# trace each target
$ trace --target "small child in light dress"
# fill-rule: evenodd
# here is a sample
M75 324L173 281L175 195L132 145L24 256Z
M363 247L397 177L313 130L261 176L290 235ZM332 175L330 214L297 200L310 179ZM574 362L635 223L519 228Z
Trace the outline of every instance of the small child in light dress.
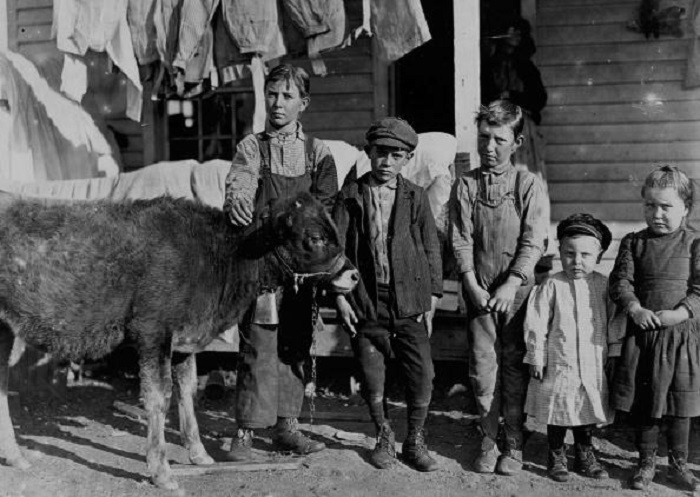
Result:
M619 355L620 344L617 337L611 337L608 328L609 307L607 293L608 279L594 269L612 239L609 229L599 220L587 214L574 214L558 224L557 233L563 270L551 276L534 290L528 301L524 329L527 352L524 362L530 365L530 378L525 411L541 423L546 424L549 448L548 475L556 481L566 481L568 477L565 437L568 428L572 428L575 444L575 470L583 475L597 479L607 478L608 474L595 457L592 445L592 433L596 425L610 423L612 416L608 404L608 391L605 368L608 355Z

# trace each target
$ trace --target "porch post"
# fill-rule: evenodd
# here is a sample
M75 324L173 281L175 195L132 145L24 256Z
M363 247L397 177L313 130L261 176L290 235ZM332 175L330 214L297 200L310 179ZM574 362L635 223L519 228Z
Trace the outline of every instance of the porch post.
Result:
M479 166L479 162L477 154L477 132L475 122L475 118L480 102L480 31L479 2L475 0L453 0L454 24L455 39L454 43L455 89L455 134L457 141L457 154L455 162L456 175L460 175L462 171Z

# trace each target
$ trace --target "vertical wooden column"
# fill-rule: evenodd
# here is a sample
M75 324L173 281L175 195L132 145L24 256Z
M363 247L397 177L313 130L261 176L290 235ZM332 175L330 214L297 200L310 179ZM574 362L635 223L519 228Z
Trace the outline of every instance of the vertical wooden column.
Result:
M0 0L0 52L5 52L8 48L8 9L7 0Z
M475 118L480 102L480 27L479 4L478 0L453 0L454 24L455 37L454 42L455 88L455 134L457 141L457 154L455 162L455 170L458 176L464 170L478 166L479 162L477 154L477 132L475 122Z

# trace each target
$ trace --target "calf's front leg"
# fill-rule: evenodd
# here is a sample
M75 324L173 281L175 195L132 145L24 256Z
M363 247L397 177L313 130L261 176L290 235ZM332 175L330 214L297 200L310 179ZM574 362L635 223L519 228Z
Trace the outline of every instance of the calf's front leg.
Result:
M189 459L192 464L199 465L212 465L215 461L209 455L201 442L200 435L195 413L194 404L197 391L196 356L192 353L186 354L176 352L173 357L173 367L175 375L178 401L179 426L183 444L189 453Z
M141 340L139 354L141 395L148 418L147 451L146 457L148 469L153 483L159 487L174 490L179 487L167 460L165 438L164 434L166 416L172 391L171 362L171 347L170 340L165 340L165 343L149 343Z

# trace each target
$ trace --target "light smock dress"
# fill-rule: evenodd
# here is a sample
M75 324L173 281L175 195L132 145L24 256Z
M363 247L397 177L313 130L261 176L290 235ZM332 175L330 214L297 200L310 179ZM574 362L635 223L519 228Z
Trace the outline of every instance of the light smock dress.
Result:
M608 323L609 309L607 294L607 278L598 272L593 272L584 279L569 279L563 271L551 276L536 288L529 297L524 329L527 352L524 363L545 367L542 381L531 378L527 394L525 411L541 423L560 426L575 426L597 424L606 424L612 421L613 415L608 403L608 386L604 367L608 352Z

